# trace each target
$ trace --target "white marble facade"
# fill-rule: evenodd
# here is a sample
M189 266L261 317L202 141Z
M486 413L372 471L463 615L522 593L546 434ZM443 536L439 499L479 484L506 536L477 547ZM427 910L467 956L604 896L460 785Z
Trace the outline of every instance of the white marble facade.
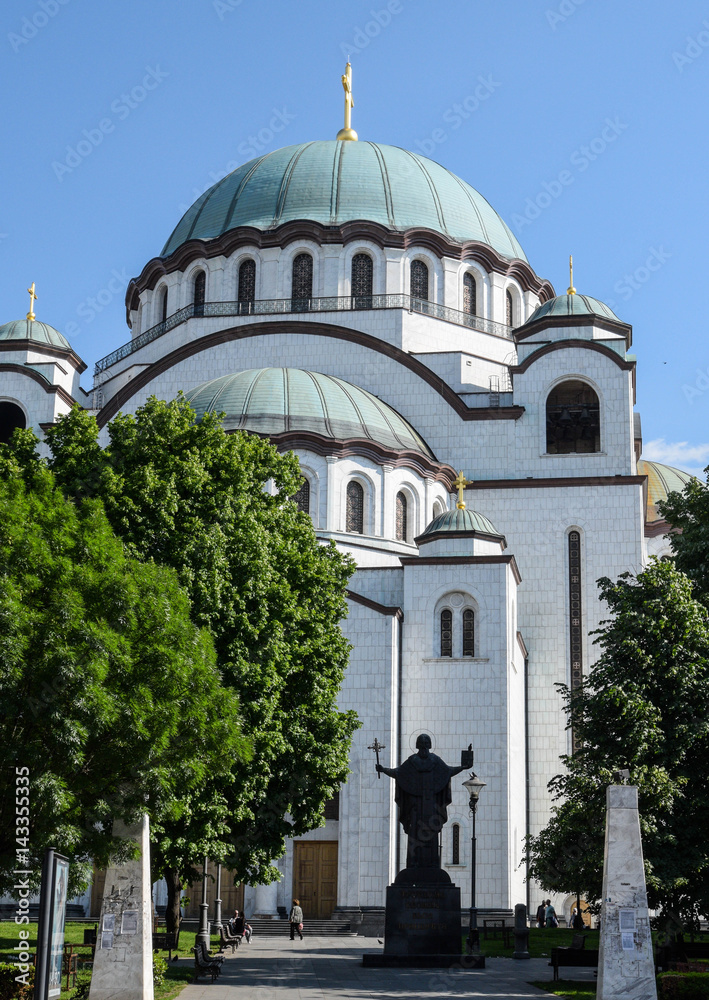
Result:
M383 907L385 890L405 856L389 779L377 780L370 745L376 736L386 747L383 763L393 765L412 752L419 731L431 733L435 751L452 764L472 742L476 772L487 784L478 809L478 900L480 907L510 910L528 897L521 862L524 835L538 831L549 816L548 784L570 744L556 683L570 681L569 532L580 533L583 670L592 664L595 650L587 636L605 614L597 598L596 579L642 568L646 561L644 478L637 475L638 444L633 421L635 363L627 353L630 329L591 312L566 323L557 315L527 322L554 292L530 270L474 250L456 256L427 238L411 235L404 250L352 225L341 244L289 236L279 247L242 244L231 253L211 253L198 243L187 264L156 258L128 288L127 313L135 348L100 371L94 382L93 406L103 427L116 411L133 412L152 395L168 399L228 373L272 367L302 369L340 378L365 390L402 415L424 439L434 459L375 452L363 442L320 439L317 447L292 439L310 488L310 514L320 539L332 538L358 561L343 631L354 645L339 704L358 713L362 725L353 739L350 779L341 791L339 817L303 838L338 842L337 906L347 909ZM303 251L313 256L313 297L351 295L351 260L357 252L372 256L372 295L409 295L411 262L423 259L430 270L429 301L462 311L464 274L474 276L480 330L403 303L398 307L212 316L189 315L155 338L145 332L194 302L195 275L205 271L207 303L234 303L240 263L255 261L255 300L289 299L293 258ZM571 379L593 389L600 404L600 447L589 453L548 454L545 405L550 392ZM77 378L52 368L51 378L63 391L50 392L12 366L0 364L0 398L16 401L37 431L66 411L65 397L84 400ZM461 777L453 780L453 800L443 834L442 861L467 901L470 883L470 819ZM436 515L455 508L454 476L461 469L467 478L466 507L487 517L501 539L458 534L422 541L421 534ZM246 912L271 911L288 904L294 891L293 844L288 845L277 888L246 891ZM354 478L365 490L363 531L346 531L346 487ZM475 614L475 648L463 654L461 616L466 608ZM441 655L441 608L452 611L453 648ZM405 537L397 537L395 506L398 493L406 496L408 517ZM668 551L658 534L649 541L655 555ZM453 859L452 824L459 825L459 855ZM505 326L511 308L515 331Z

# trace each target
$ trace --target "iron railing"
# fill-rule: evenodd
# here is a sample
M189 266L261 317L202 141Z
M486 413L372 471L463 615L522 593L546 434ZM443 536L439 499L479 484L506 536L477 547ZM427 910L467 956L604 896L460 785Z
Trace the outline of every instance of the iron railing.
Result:
M406 294L383 294L362 296L328 296L303 299L267 299L263 300L191 303L98 361L95 366L95 375L99 374L181 324L194 317L232 317L258 315L279 315L299 313L316 313L384 309L401 309L429 316L508 340L512 338L512 327Z

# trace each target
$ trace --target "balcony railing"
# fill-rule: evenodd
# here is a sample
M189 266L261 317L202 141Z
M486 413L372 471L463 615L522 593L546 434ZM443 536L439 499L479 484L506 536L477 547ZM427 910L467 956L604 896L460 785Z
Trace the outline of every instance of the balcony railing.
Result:
M512 339L512 327L405 294L363 296L330 296L301 299L274 299L241 301L193 303L181 309L160 323L150 328L97 362L95 368L95 376L193 317L232 317L258 315L278 315L300 313L315 313L385 309L404 309L506 339Z

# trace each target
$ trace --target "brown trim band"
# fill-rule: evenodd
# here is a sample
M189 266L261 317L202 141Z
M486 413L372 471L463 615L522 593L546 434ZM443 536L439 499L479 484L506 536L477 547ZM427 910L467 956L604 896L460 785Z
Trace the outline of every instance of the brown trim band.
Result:
M507 545L505 536L483 532L475 530L447 531L443 530L420 535L413 540L419 547L429 542L441 539L458 538L477 538L482 540L496 542L501 545L503 549L507 548Z
M403 621L404 617L403 610L399 607L389 606L385 606L381 604L347 589L345 593L346 598L380 614L385 616L396 617L398 621Z
M261 336L289 334L301 336L305 333L351 342L388 357L408 369L434 389L463 420L518 419L525 412L522 406L477 408L469 408L441 378L410 354L373 336L338 325L317 322L267 321L228 328L185 343L140 371L107 402L97 416L99 427L104 426L135 393L159 375L181 362L204 351L227 342Z
M34 340L26 339L21 340L6 340L0 341L0 352L30 351L45 355L58 356L73 366L80 375L87 369L87 365L73 350L42 344Z
M672 534L677 534L681 533L681 529L674 528L664 519L658 519L644 524L644 533L645 537L655 537L659 535Z
M535 478L496 480L485 480L468 483L465 489L469 491L499 489L552 488L580 487L600 485L605 486L613 486L642 485L648 477L638 475L634 476L616 475L614 476L591 476L547 478Z
M628 347L632 345L632 326L621 321L615 321L595 315L587 315L561 316L546 316L527 323L515 329L513 335L516 342L523 341L535 334L554 327L572 327L593 326L606 331L622 335L626 341Z
M30 367L12 363L0 363L0 372L11 372L27 376L40 385L47 394L55 394L70 406L76 405L77 401L60 386L50 384L46 377L37 372Z
M479 241L455 242L435 231L424 227L411 228L404 231L395 231L373 221L356 220L337 226L325 226L309 220L292 220L266 232L253 227L237 227L211 240L192 239L181 245L167 258L155 257L147 263L138 277L131 279L126 292L126 308L128 321L131 309L137 308L137 299L142 291L154 288L161 277L173 272L183 270L195 260L231 255L241 247L282 248L297 240L309 240L319 245L345 245L360 240L370 241L381 248L407 249L417 247L428 249L437 256L478 262L488 271L494 271L517 280L525 291L533 291L543 303L555 295L550 281L538 277L527 262L520 259L511 260L497 253L492 247Z
M517 630L516 635L517 642L522 652L525 659L528 659L529 653L521 632Z
M516 366L510 366L510 371L513 375L525 373L531 365L538 361L541 357L559 350L571 348L577 348L594 351L607 357L623 370L634 371L636 365L635 361L628 361L622 358L613 350L598 342L575 339L552 342L545 345L536 350L521 363Z
M403 566L412 565L470 565L493 564L509 564L518 584L522 579L518 569L514 555L481 555L477 556L400 557L400 561Z

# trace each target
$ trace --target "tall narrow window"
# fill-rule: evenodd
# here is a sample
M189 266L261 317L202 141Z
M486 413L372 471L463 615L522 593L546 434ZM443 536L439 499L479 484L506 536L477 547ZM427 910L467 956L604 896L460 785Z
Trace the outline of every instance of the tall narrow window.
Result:
M582 685L582 600L581 577L581 550L580 533L576 531L570 531L568 537L569 583L569 631L571 678L571 692L578 691ZM572 728L572 749L577 750L579 745Z
M238 277L238 291L239 313L245 312L249 313L253 311L253 303L255 299L256 265L254 259L247 259L242 262L239 268Z
M408 518L407 499L403 492L398 492L396 496L396 539L402 541L407 541L407 522Z
M511 327L514 326L514 302L512 294L508 289L506 295L506 324Z
M163 288L161 295L160 322L165 322L167 318L168 296L168 288Z
M411 277L410 281L411 289L411 296L423 300L428 300L429 296L429 271L427 266L422 260L414 260L411 265Z
M460 865L460 826L456 822L452 827L452 844L451 861L452 865Z
M442 657L452 657L452 611L449 609L444 609L440 615L440 644Z
M357 253L352 260L351 285L354 309L370 309L372 305L373 275L373 260L367 253Z
M355 481L350 481L347 486L346 499L346 531L354 533L364 533L364 490L361 484Z
M292 269L292 303L291 307L293 312L303 312L309 310L312 296L313 270L313 259L311 255L306 253L301 253L294 258Z
M477 291L475 277L469 272L464 275L463 284L463 310L466 314L473 315L477 315Z
M298 490L291 498L295 503L298 509L306 514L310 514L310 484L307 478L303 477L301 485Z
M473 657L475 653L474 614L473 610L466 608L463 612L463 656L468 656Z
M206 294L206 275L204 271L199 271L194 280L194 315L199 317L204 316L204 309Z
M600 451L600 409L598 396L591 386L579 380L568 380L557 385L547 397L546 412L547 454L595 453Z

